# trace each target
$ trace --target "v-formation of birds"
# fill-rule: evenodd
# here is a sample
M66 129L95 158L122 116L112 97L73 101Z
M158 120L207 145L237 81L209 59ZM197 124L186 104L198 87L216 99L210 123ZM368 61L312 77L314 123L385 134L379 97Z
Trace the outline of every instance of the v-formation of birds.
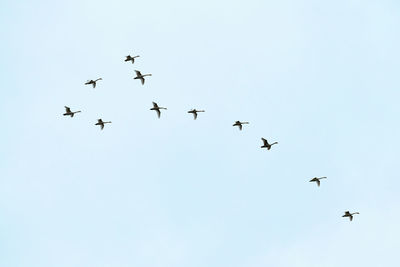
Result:
M152 74L141 74L141 72L135 69L136 77L133 78L140 80L142 85L146 84L145 83L145 77L152 76ZM153 107L149 109L156 111L158 118L162 117L161 116L161 110L167 110L167 108L159 106L156 102L152 102ZM270 144L265 138L261 138L263 144L260 148L267 148L267 150L270 150L272 146L278 144L278 142L274 142ZM76 113L80 113L82 111L71 111L70 107L65 106L66 112L62 115L73 117ZM198 113L205 112L205 110L193 109L187 112L193 114L194 120L196 120L198 116ZM103 130L105 125L111 123L111 121L103 121L102 119L98 119L98 122L94 125L99 125L101 130ZM97 82L102 80L102 78L99 78L95 80L88 80L84 85L92 85L93 88L96 88ZM249 122L235 121L232 126L237 126L241 132L244 124L249 124ZM320 187L321 179L325 179L328 177L314 177L308 182L316 182L317 186ZM141 57L139 55L133 56L127 55L125 61L126 62L130 61L133 65L135 62L135 58ZM349 213L351 211L345 211L345 214L341 217L349 217L350 221L354 220L353 219L353 215L360 213L358 212Z

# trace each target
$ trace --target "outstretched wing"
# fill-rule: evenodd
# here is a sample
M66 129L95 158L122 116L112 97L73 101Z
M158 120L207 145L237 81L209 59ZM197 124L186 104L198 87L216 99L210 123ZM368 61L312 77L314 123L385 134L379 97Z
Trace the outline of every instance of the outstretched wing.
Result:
M350 212L349 211L345 211L345 215L350 216L351 216Z
M135 72L137 76L138 77L142 76L140 72L141 71L135 70Z
M142 77L140 79L143 86L145 82L145 79Z
M267 140L265 138L261 138L261 140L262 140L264 145L267 146L269 145Z
M353 216L351 214L349 218L350 218L350 222L351 221L353 220Z
M98 123L103 123L102 119L98 119Z
M66 112L66 113L70 113L71 111L69 107L65 106Z
M160 117L161 113L159 109L156 109L156 110L158 117L159 119Z
M242 124L240 124L238 125L240 130L242 130Z
M320 184L320 180L316 179L318 180L316 181L319 188Z
M104 128L104 123L102 123L101 126L101 130L105 129Z
M96 86L96 82L93 82L92 84L94 89Z
M194 120L198 119L197 118L197 112L193 112Z
M154 102L151 103L153 103L153 107L156 108L158 108L158 104Z

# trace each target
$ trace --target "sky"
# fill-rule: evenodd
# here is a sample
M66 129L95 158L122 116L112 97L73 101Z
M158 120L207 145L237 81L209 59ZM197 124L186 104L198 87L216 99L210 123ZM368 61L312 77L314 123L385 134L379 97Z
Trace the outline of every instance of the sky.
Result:
M399 266L400 230L400 207L398 163L400 147L399 124L400 1L375 0L189 1L76 1L18 1L2 0L0 4L0 93L0 266L15 267L205 267L264 267ZM133 78L135 69L152 74L143 86ZM269 151L261 149L261 137L280 142ZM153 101L166 108L159 120L155 112L150 110ZM71 118L63 116L65 105L82 112ZM346 210L361 212L352 222L341 217ZM112 121L102 132L95 124L99 118ZM250 121L241 132L231 125L237 120ZM316 176L327 176L319 188L308 180ZM195 120L187 111L193 108L206 110ZM94 89L84 84L88 79L103 78ZM139 56L133 65L123 60L127 54Z

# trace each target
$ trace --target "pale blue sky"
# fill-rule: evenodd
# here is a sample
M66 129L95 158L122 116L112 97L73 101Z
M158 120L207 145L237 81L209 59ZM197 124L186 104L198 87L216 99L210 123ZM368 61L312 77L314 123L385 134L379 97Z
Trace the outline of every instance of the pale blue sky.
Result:
M400 247L400 207L398 163L400 147L399 135L400 5L398 1L346 0L330 1L294 0L272 1L62 1L5 1L0 2L1 63L0 68L0 119L1 123L0 176L0 266L9 267L223 267L275 267L399 266L398 251ZM135 69L152 73L144 86L132 79ZM152 100L168 108L159 120L150 108ZM261 137L280 142L271 151L261 150ZM62 116L65 105L82 112L72 119ZM94 125L99 117L114 122L102 131ZM351 223L340 215L346 210L361 212ZM315 176L329 176L319 188L307 181ZM206 109L195 122L187 112L190 108ZM86 80L104 77L96 89L82 85ZM235 120L250 121L242 132L231 126ZM123 61L128 54L141 56L133 66Z

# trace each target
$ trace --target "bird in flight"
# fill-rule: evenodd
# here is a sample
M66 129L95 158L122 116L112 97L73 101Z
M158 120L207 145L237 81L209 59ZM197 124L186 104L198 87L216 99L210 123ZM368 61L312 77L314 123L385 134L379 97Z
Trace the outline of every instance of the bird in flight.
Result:
M199 110L193 109L189 111L188 112L188 113L192 113L194 117L194 120L196 120L198 115L197 113L200 112L206 112L203 110Z
M345 214L341 217L349 217L350 221L354 220L353 219L353 215L358 214L360 213L358 212L350 213L349 211L345 211Z
M315 177L313 178L308 182L316 182L319 188L320 184L320 180L322 179L326 179L328 177L321 177L317 178L319 177Z
M66 106L65 105L66 113L62 114L65 116L70 116L72 118L76 112L77 113L81 112L82 111L78 111L72 112L70 108Z
M125 62L131 61L132 63L133 65L135 61L135 58L141 57L139 55L131 57L129 54L128 56L126 56Z
M270 150L273 144L274 145L279 143L277 142L273 142L275 143L269 144L268 142L265 138L261 138L262 142L263 140L263 146L262 144L261 148L267 148L267 150Z
M104 128L104 125L108 123L111 123L111 121L105 122L102 121L102 119L98 119L98 122L94 125L100 125L101 126L101 130L105 129Z
M158 118L160 118L161 112L160 110L163 109L167 110L167 108L161 107L159 107L157 103L153 102L152 101L153 105L153 108L149 109L151 110L155 110L157 112Z
M133 78L136 79L140 79L143 86L144 85L145 81L144 77L148 76L152 76L152 74L144 74L142 75L140 71L136 70L135 69L136 75L137 76Z
M249 124L249 122L243 122L237 121L231 126L238 126L240 131L241 129L242 131L243 124Z
M97 81L102 80L102 78L99 78L95 80L89 80L84 84L87 85L92 84L93 88L97 87L96 86Z

